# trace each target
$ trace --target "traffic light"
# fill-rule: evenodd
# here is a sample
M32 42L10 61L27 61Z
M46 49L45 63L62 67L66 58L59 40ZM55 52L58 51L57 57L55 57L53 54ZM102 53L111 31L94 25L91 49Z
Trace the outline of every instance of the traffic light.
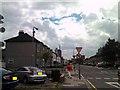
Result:
M3 32L1 33L5 32L5 28L3 27L1 27L0 30L0 32Z
M1 20L5 18L1 15L0 16L0 23L5 23Z
M0 24L5 23L3 21L4 17L0 14ZM1 33L4 33L5 32L5 28L3 27L1 27L0 30Z
M0 42L0 47L3 47L4 46L4 42Z

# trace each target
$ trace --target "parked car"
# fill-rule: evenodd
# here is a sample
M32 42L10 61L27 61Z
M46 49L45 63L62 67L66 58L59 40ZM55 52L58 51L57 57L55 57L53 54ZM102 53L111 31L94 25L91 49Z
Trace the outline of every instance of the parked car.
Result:
M96 65L99 67L108 68L112 66L110 63L106 62L101 62Z
M12 71L1 68L0 69L0 76L2 80L2 82L0 84L2 83L1 87L2 85L2 90L6 89L7 90L13 89L18 85L19 81L17 75L14 73Z
M22 67L16 70L16 72L20 81L24 82L22 83L35 82L40 82L44 83L46 81L47 77L47 76L44 70L42 70L36 67L26 66L27 67Z

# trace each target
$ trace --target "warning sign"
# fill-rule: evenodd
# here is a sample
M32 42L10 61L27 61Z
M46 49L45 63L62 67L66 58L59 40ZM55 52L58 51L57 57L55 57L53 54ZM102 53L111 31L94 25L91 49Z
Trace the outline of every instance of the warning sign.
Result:
M76 47L77 52L80 53L82 49L82 47Z

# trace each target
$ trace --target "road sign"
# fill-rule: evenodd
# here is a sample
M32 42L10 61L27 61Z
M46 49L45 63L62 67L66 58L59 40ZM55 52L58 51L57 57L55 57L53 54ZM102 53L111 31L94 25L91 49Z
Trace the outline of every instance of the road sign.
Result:
M76 47L77 52L80 53L82 49L82 47Z

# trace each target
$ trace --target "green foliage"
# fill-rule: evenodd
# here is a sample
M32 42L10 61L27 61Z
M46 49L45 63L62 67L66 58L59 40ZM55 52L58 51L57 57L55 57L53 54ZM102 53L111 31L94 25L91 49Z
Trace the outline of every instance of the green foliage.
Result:
M101 51L101 53L100 53L102 57L103 61L109 62L113 65L114 65L116 60L117 60L116 55L118 54L119 57L120 55L120 43L116 41L114 40L116 39L111 39L109 38L105 45L105 47L104 45L101 49L100 47Z
M45 72L46 70L46 65L48 61L52 56L53 55L49 52L44 52L42 55L43 60L44 58L45 66Z
M52 57L50 56L52 56L50 52L45 52L44 54L43 52L42 59L43 57L46 63L48 59Z

